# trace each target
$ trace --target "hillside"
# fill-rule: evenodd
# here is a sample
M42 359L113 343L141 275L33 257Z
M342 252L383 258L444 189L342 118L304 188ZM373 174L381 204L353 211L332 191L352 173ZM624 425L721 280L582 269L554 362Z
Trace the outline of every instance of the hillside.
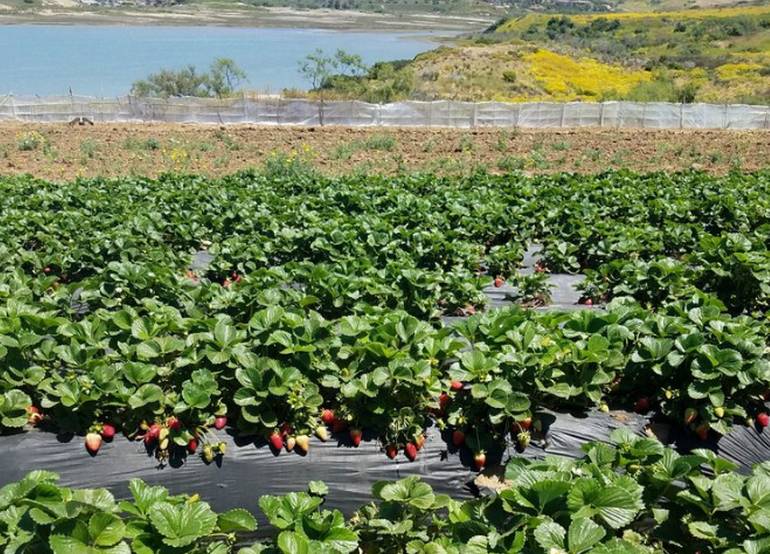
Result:
M329 84L331 95L358 97L374 101L404 98L433 99L531 101L546 100L569 101L596 101L618 99L644 101L770 103L770 5L720 9L700 9L665 12L557 15L527 14L503 21L481 35L420 55L412 61L378 65L363 79L334 78Z

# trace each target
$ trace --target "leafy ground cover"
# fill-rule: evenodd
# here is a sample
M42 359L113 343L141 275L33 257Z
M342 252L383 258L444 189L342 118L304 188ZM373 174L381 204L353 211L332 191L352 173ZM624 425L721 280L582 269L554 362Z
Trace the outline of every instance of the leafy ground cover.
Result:
M238 549L237 544L248 544L258 524L254 515L240 508L217 514L199 495L171 495L166 489L133 479L128 486L128 499L119 502L105 489L73 489L57 485L57 475L40 470L0 489L0 542L9 552L30 553L224 553L379 552L449 553L472 552L536 552L590 554L673 552L764 552L769 539L767 522L770 475L767 463L758 465L749 476L733 473L734 466L705 449L683 456L653 439L636 437L619 429L611 438L611 444L591 443L584 445L585 457L576 461L554 457L539 461L510 460L507 465L504 486L488 497L462 502L438 494L416 477L374 484L371 502L347 519L341 512L323 507L328 490L321 481L309 482L307 491L278 496L263 496L258 504L273 529L268 538Z
M686 427L703 439L739 423L766 427L770 421L764 404L770 384L770 358L766 347L768 172L712 177L701 173L639 175L622 171L584 178L572 175L541 177L475 175L462 180L430 176L325 178L286 164L268 173L245 173L215 181L194 177L77 181L63 186L22 177L0 181L0 422L7 433L31 423L50 430L82 434L92 456L118 431L141 441L161 460L196 454L211 462L226 451L206 430L227 427L275 450L309 450L312 436L325 441L332 434L354 445L376 439L388 457L418 457L426 427L436 423L454 447L470 449L477 469L486 465L486 452L509 439L526 449L539 407L581 409L618 407L656 415ZM518 269L528 244L543 244L539 272L589 271L583 302L609 303L606 309L554 314L515 309L484 312L483 287L506 280L521 282ZM679 269L653 286L656 271L639 269L636 264L659 264L662 257ZM471 315L481 312L452 328L441 323L440 315Z

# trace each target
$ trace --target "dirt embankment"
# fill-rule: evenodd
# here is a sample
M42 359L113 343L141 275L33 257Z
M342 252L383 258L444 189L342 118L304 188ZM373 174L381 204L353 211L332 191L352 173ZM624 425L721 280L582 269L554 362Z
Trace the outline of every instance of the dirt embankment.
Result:
M467 174L482 168L495 173L519 170L530 173L575 172L587 173L625 167L639 171L698 169L721 173L734 169L751 170L770 167L770 131L753 131L543 130L488 129L466 130L411 128L386 129L379 128L220 126L156 124L107 124L88 126L0 123L0 175L27 173L50 180L67 180L79 177L138 175L154 176L166 172L182 172L218 176L274 162L308 164L329 175L356 172L393 174L402 171L429 171L448 175Z

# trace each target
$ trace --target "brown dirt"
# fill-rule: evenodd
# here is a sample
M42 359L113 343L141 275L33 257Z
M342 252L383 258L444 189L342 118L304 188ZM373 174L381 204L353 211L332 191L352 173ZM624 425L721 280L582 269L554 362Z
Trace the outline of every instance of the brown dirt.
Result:
M307 163L330 175L357 172L393 174L402 171L430 171L447 175L466 174L482 168L494 172L521 170L530 173L549 173L561 171L592 173L614 168L627 168L639 171L701 169L719 174L734 169L753 170L770 167L770 131L671 131L588 129L572 130L538 130L490 129L468 130L409 128L389 129L377 128L221 126L154 124L98 124L94 126L0 123L0 174L30 174L45 179L61 181L81 177L139 175L154 176L168 171L218 176L245 169L263 167L268 160L282 160L286 163Z

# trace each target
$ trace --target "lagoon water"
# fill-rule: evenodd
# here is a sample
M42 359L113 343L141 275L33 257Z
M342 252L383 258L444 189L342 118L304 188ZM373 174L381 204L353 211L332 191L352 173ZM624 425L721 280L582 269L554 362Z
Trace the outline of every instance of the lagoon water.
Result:
M419 35L395 32L356 32L307 29L208 27L120 26L97 26L81 25L63 26L13 25L0 28L0 94L41 95L75 94L109 96L126 94L134 81L162 68L178 68L191 64L204 71L216 57L231 57L248 75L248 88L276 94L284 88L308 88L297 71L299 61L318 47L331 54L338 49L361 55L365 62L413 58L418 53L432 48L427 31ZM436 32L436 37L448 34Z

